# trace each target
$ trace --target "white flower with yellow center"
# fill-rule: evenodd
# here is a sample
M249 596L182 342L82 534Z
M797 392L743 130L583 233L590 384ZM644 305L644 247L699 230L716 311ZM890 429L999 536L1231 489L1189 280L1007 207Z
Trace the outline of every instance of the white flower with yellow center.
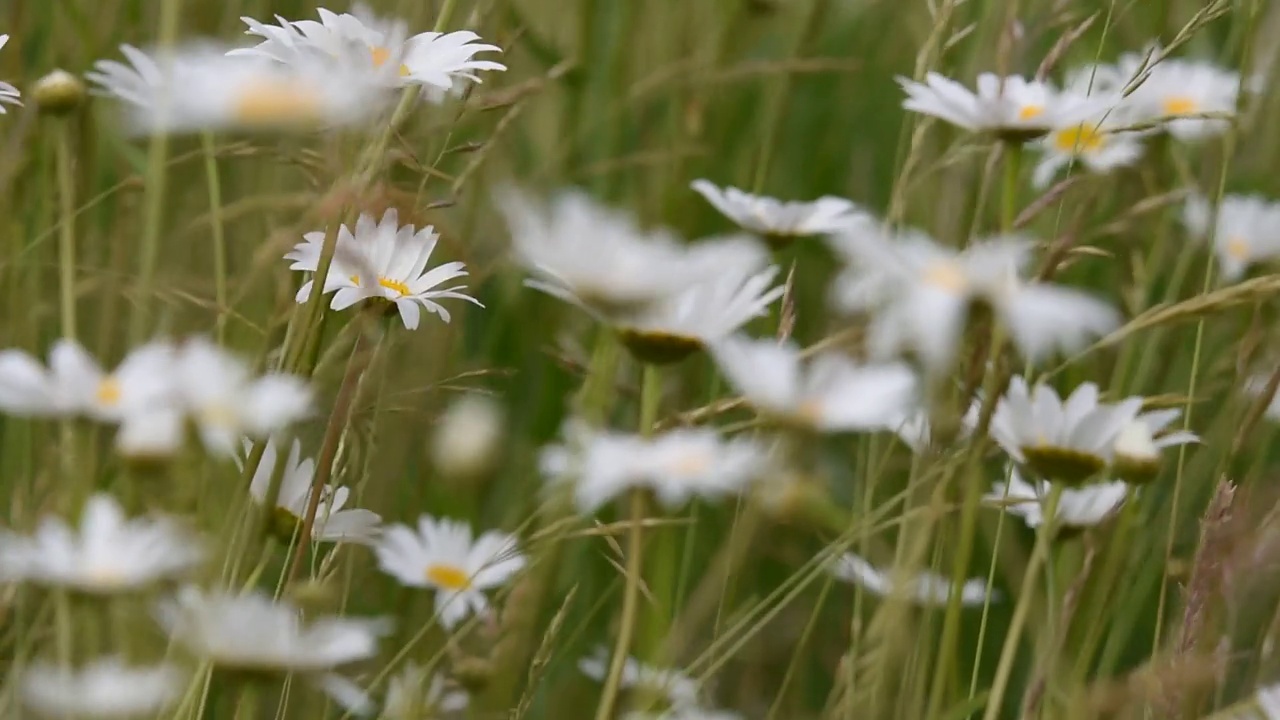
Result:
M958 83L935 72L928 72L924 84L900 77L898 81L908 96L902 105L905 109L940 118L954 125L974 132L991 132L1004 139L1020 142L1043 136L1053 128L1078 121L1089 109L1090 101L1073 93L1060 93L1049 84L1015 75L1002 78L994 74L984 73L978 76L975 93Z
M463 292L465 285L435 289L442 284L467 276L464 263L456 261L426 269L440 237L430 225L418 231L413 225L400 226L395 208L387 210L380 221L362 213L356 223L354 233L345 225L340 227L335 257L326 279L324 293L334 293L330 308L340 311L365 300L383 300L395 306L406 328L412 330L418 327L422 310L436 314L446 323L450 321L450 312L437 300L450 299L464 300L483 307L479 301ZM284 258L294 261L290 269L316 272L324 239L324 232L311 232ZM296 301L303 304L309 297L314 281L308 281L299 289Z
M840 353L828 351L806 360L795 345L768 340L757 340L735 337L725 339L713 348L714 357L725 376L757 409L784 421L828 432L856 430L896 430L902 419L917 404L917 378L906 365L899 363L860 365Z
M104 595L135 591L158 582L186 575L198 565L204 555L199 543L192 535L166 519L127 518L118 503L108 495L98 493L88 500L75 527L56 517L44 518L32 536L6 534L0 538L0 580L23 581L46 586L67 588L82 593Z
M200 338L186 340L177 350L176 379L180 406L195 425L203 443L210 452L229 457L237 451L243 437L264 438L308 416L312 410L313 393L302 377L278 373L270 373L254 378L248 365L239 358Z
M642 692L652 697L661 698L674 711L698 707L700 687L698 682L685 673L677 670L660 668L646 664L632 657L626 657L624 661L620 683L621 689ZM608 672L610 661L608 653L604 648L597 648L593 655L579 660L578 667L587 676L596 680L604 680Z
M1131 95L1131 100L1143 115L1156 120L1162 120L1165 129L1178 140L1190 141L1221 134L1229 128L1235 114L1240 86L1239 73L1218 67L1212 63L1181 59L1164 59L1140 72L1146 77ZM1140 59L1132 57L1127 60L1123 57L1118 67L1121 74L1128 70L1137 76ZM1222 117L1196 117L1217 115Z
M120 720L130 718L153 717L174 703L180 696L185 678L181 671L169 665L142 667L129 666L119 657L104 657L79 668L70 668L43 662L32 664L20 674L20 684L23 703L41 716L50 718Z
M20 351L8 350L0 353L0 409L16 415L39 416L83 415L105 422L118 423L139 412L172 404L174 350L169 343L153 343L142 346L129 353L115 370L108 374L75 340L56 341L50 351L48 369L43 368L34 358Z
M780 241L784 238L826 234L835 232L863 219L864 213L852 202L846 199L832 196L824 196L809 202L783 201L770 197L752 194L730 186L718 187L704 179L697 179L690 185L720 212L745 230L758 233Z
M382 716L388 720L425 720L464 710L469 704L469 698L466 692L453 686L442 676L433 673L411 661L402 671L390 679L382 709Z
M21 105L21 95L17 88L6 82L0 81L0 114L6 114L5 106L6 104ZM10 37L7 33L0 36L0 48L4 47Z
M393 525L386 528L375 549L380 568L406 586L430 588L436 591L436 613L441 626L449 630L473 612L481 613L487 610L488 602L484 591L502 586L525 566L525 557L518 552L517 537L496 531L485 532L473 541L471 528L464 522L445 519L437 520L427 514L419 518L416 532L406 525Z
M951 579L926 569L910 577L895 580L891 571L878 569L856 553L849 552L834 560L828 567L829 572L838 579L858 585L875 595L882 597L904 597L924 606L944 606L949 602L953 589ZM985 578L973 578L965 581L959 589L961 604L965 606L980 606L987 602L988 596ZM993 591L992 601L998 599Z
M1038 188L1045 188L1060 170L1073 164L1080 166L1093 173L1104 174L1114 169L1132 165L1142 156L1143 146L1138 132L1123 132L1118 130L1130 124L1127 118L1113 107L1077 122L1056 127L1035 144L1044 155L1033 171L1033 184Z
M365 509L343 509L351 495L349 489L343 486L325 486L314 517L312 540L316 542L346 542L372 544L379 535L381 519L377 514ZM276 525L273 529L288 541L301 525L306 515L310 500L316 462L311 458L301 459L301 443L295 439L283 468L276 510ZM250 485L250 494L258 504L265 503L278 458L276 445L273 439L267 441Z
M1258 195L1227 195L1222 198L1215 220L1212 203L1201 195L1192 195L1187 200L1183 208L1182 222L1192 236L1212 242L1220 274L1228 282L1239 280L1254 263L1272 260L1280 255L1280 204Z
M96 93L115 97L125 103L130 130L139 133L193 132L222 129L263 130L304 130L361 123L375 116L389 102L386 90L347 70L328 67L323 59L284 65L260 58L225 56L225 48L214 46L192 46L159 52L154 56L125 44L121 49L129 64L101 59L86 77L97 86Z
M354 713L371 710L371 702L358 687L333 671L339 667L376 656L378 639L390 629L386 620L361 620L331 616L315 617L304 623L301 611L287 602L274 600L268 595L257 592L237 596L186 587L175 596L158 604L155 611L156 620L173 641L201 660L212 664L216 669L238 672L302 675Z
M1083 528L1096 525L1111 516L1129 495L1129 486L1123 482L1114 481L1089 484L1077 488L1065 487L1061 490L1055 515L1057 526L1061 528ZM1008 481L994 483L992 492L984 496L983 502L988 505L1001 508L1006 512L1021 518L1028 527L1036 528L1043 524L1051 490L1050 482L1042 480L1035 485L1025 482L1015 468L1011 469Z

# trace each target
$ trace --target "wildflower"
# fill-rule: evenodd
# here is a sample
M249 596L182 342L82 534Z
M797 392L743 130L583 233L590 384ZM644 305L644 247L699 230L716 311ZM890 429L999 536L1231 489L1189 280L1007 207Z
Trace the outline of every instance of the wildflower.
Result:
M751 194L730 186L719 188L703 178L691 183L692 189L699 193L721 213L744 229L762 234L776 244L784 244L795 237L833 233L863 219L865 215L852 201L832 196L825 196L809 202L782 201L769 197Z
M906 412L916 404L917 384L914 374L904 364L859 365L837 352L823 352L806 362L797 348L789 343L780 345L772 340L752 340L734 337L720 342L713 349L713 354L724 376L757 408L789 423L824 431L895 429Z
M189 587L157 605L155 619L172 639L191 653L219 670L260 674L301 674L353 712L368 710L370 703L361 690L333 671L339 667L370 658L376 654L378 637L388 630L386 621L352 619L333 616L318 617L304 624L300 611L286 601L272 601L270 596L257 592L239 596L205 592Z
M990 132L1008 141L1023 142L1043 136L1056 127L1079 121L1081 114L1089 108L1088 100L1069 93L1060 93L1047 83L1026 79L1016 75L1002 78L988 72L978 76L976 94L962 85L937 73L929 72L923 84L899 77L898 81L909 96L902 106L906 109L940 118L954 125L974 132Z
M1055 514L1057 526L1061 528L1082 528L1097 525L1110 516L1126 500L1130 488L1123 482L1101 482L1076 488L1066 487L1061 489ZM1050 482L1041 480L1034 485L1025 482L1016 469L1010 469L1008 482L995 482L992 491L984 496L983 503L1001 507L1008 513L1021 517L1028 527L1036 528L1043 524L1045 511L1051 490Z
M850 552L843 555L830 564L828 568L835 578L856 584L879 597L906 596L923 605L943 606L949 602L953 589L950 579L927 569L899 584L888 572L876 568L857 554ZM985 578L974 578L965 581L960 588L960 603L966 606L983 605L988 601L987 582Z
M31 93L35 100L37 107L41 112L56 116L66 114L76 109L85 100L86 88L82 80L65 70L55 69L41 78L33 85Z
M1043 152L1043 157L1033 171L1033 184L1038 188L1046 187L1058 171L1071 164L1083 165L1090 172L1104 174L1114 169L1132 165L1142 156L1143 148L1139 133L1120 131L1128 124L1128 119L1111 108L1087 117L1076 123L1062 125L1054 128L1035 145Z
M472 612L483 613L489 607L484 591L502 586L525 566L525 557L517 551L517 538L497 531L484 532L473 541L471 528L461 521L437 520L428 515L421 515L416 532L406 525L394 525L387 528L375 548L380 568L406 586L436 589L436 611L440 624L448 630Z
M1136 420L1142 405L1142 398L1131 397L1114 404L1099 402L1097 385L1084 382L1063 402L1054 389L1041 382L1031 391L1022 377L1014 377L1008 390L998 403L991 421L990 434L1012 459L1031 468L1045 478L1078 484L1108 467L1118 437L1123 429Z
M1192 141L1220 134L1229 128L1235 114L1241 82L1239 74L1206 62L1165 58L1139 72L1137 65L1148 59L1130 55L1119 63L1120 74L1130 69L1132 75L1146 76L1131 95L1131 102L1144 116L1163 121L1163 127L1177 140ZM1220 115L1226 117L1193 117L1201 115Z
M1169 425L1181 416L1181 411L1176 408L1142 413L1132 421L1123 426L1117 435L1113 448L1112 473L1122 479L1135 484L1149 481L1155 477L1161 467L1161 451L1172 446L1199 442L1199 436L1189 431L1164 432Z
M171 458L182 449L186 435L185 420L182 411L175 407L154 407L129 414L121 424L115 438L116 451L127 460L142 465L161 463Z
M633 657L627 657L624 661L620 685L622 689L642 692L664 700L669 707L676 710L698 706L699 684L685 673L675 670L657 668L643 663ZM609 660L607 652L599 647L593 655L579 660L579 669L586 675L596 680L603 680L608 672Z
M504 432L503 408L490 397L476 394L469 394L451 403L438 422L432 440L432 456L436 466L445 477L472 478L480 476L492 468L499 460Z
M409 662L401 672L390 679L382 711L384 717L388 720L419 720L437 717L442 714L461 711L469 705L469 698L466 692L459 689L453 689L447 680L439 675L431 673L415 663Z
M997 237L973 243L962 251L941 246L922 233L913 231L893 236L880 232L847 233L833 240L838 251L845 255L850 265L834 285L833 303L844 312L872 312L867 344L874 358L892 358L905 351L914 354L930 373L942 373L953 361L973 306L978 303L992 310L1025 358L1035 361L1055 351L1077 351L1091 337L1105 333L1118 325L1119 315L1111 306L1082 292L1056 285L1020 280L1030 259L1031 243L1019 237Z
M1280 222L1280 205L1257 195L1228 195L1222 198L1215 218L1211 201L1199 195L1192 195L1185 203L1182 218L1183 224L1194 237L1212 242L1220 274L1225 281L1232 282L1240 279L1251 264L1271 260L1280 255L1280 235L1275 231Z
M20 681L23 703L43 717L74 719L106 719L152 717L176 701L182 689L183 674L173 666L131 667L118 657L104 657L77 669L40 662L32 665L22 673Z
M1265 720L1280 720L1280 684L1274 684L1259 689L1256 694L1254 700L1258 709L1262 714Z
M346 225L340 226L336 253L325 282L324 293L335 293L331 303L331 309L342 310L364 300L379 300L393 304L407 329L417 329L422 309L437 314L446 323L450 321L450 313L436 300L447 299L464 300L483 307L479 301L461 292L466 286L456 286L441 290L433 289L441 284L467 275L462 262L451 262L426 270L427 265L440 237L431 225L419 231L412 225L400 226L395 208L386 210L380 222L367 214L360 214L353 233ZM318 268L325 232L310 232L285 258L294 261L289 269L315 272ZM296 301L303 304L309 298L313 283L310 279L299 290Z
M66 588L86 594L105 595L134 591L161 581L186 575L202 560L203 552L197 540L167 519L127 518L118 503L107 494L96 494L87 501L76 528L59 518L46 517L31 537L8 534L0 538L0 578L11 581L26 581L41 585Z
M113 372L107 373L75 340L59 340L51 347L48 371L35 360L21 351L11 350L0 353L0 408L15 415L42 416L60 416L84 414L101 421L118 423L131 414L165 402L172 390L173 348L165 343L151 343L132 351Z
M5 114L6 110L4 106L7 104L18 105L22 104L20 100L21 95L17 88L6 82L0 81L0 114ZM0 36L0 48L3 48L10 37L6 33Z
M378 538L381 516L366 509L343 509L350 495L349 488L325 486L322 490L312 529L312 540L316 542L350 542L370 545ZM274 516L276 532L288 542L303 523L310 502L315 466L313 458L300 459L301 443L295 439L285 463ZM265 503L277 461L277 449L274 439L268 439L250 485L250 494L258 504Z

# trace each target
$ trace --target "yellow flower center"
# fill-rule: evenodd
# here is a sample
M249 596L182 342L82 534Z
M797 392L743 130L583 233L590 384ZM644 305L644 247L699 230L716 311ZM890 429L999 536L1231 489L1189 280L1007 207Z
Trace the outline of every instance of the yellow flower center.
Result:
M943 261L935 263L926 268L922 274L922 281L927 284L952 293L963 293L968 287L968 281L961 269L955 263Z
M382 287L397 293L399 296L406 296L411 294L411 290L407 284L387 277L380 277L378 283Z
M1022 107L1019 111L1017 116L1020 121L1026 121L1035 119L1043 115L1045 108L1041 105L1030 104Z
M88 569L87 578L92 585L100 588L109 587L115 587L123 584L127 580L125 576L118 567L108 566L95 566Z
M823 412L824 404L820 398L807 398L800 403L797 407L795 413L798 418L811 425L815 426L819 424L823 416Z
M1084 124L1057 131L1053 137L1053 143L1057 150L1066 153L1088 153L1100 150L1105 141L1104 134L1095 128Z
M671 466L675 474L685 476L701 475L707 472L711 465L710 458L704 453L691 453L678 458Z
M323 116L323 103L315 88L280 82L259 80L247 83L233 102L232 114L235 119L248 125L276 125L318 122Z
M114 406L120 401L122 394L122 389L118 381L110 377L105 377L99 382L95 392L95 399L99 404L109 406Z
M350 275L349 279L357 288L360 284L360 279L359 275Z
M1246 240L1240 237L1230 237L1225 244L1225 251L1228 256L1236 260L1247 260L1250 254L1250 247Z
M390 49L383 47L375 47L371 49L372 62L375 68L380 68L390 59L391 55ZM403 63L399 67L398 74L402 77L409 75L411 70Z
M440 564L429 565L424 573L427 581L437 587L454 591L466 590L472 586L469 574L464 570L454 565Z
M1162 108L1165 114L1171 116L1191 114L1197 112L1199 108L1199 104L1194 98L1187 96L1172 96L1165 99L1162 104Z

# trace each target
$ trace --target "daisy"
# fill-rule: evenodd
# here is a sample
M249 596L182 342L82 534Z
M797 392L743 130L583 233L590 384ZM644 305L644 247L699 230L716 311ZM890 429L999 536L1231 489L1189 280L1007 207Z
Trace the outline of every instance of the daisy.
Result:
M1259 711L1262 713L1265 720L1280 720L1280 684L1274 684L1258 690L1255 696L1255 702Z
M1060 93L1047 83L1026 79L1016 75L1002 78L994 74L985 73L978 76L976 94L962 85L935 72L929 72L923 84L899 76L898 81L908 96L902 105L905 109L940 118L954 125L974 132L991 132L1004 139L1016 142L1024 142L1044 135L1054 128L1079 121L1081 115L1090 108L1088 100L1071 93Z
M360 214L353 233L345 224L339 228L338 249L326 279L324 293L335 293L331 303L331 309L342 310L364 300L385 301L395 306L406 328L412 330L419 326L421 310L436 314L446 323L451 319L450 313L436 300L449 299L464 300L483 307L479 301L461 292L465 285L436 289L439 285L468 275L462 262L451 262L426 270L439 238L432 225L418 231L413 225L399 226L397 210L387 209L380 222L367 214ZM284 258L294 261L290 268L314 273L318 268L325 232L311 232ZM295 301L303 304L309 297L314 281L308 281L299 290Z
M378 637L388 631L388 622L377 620L359 620L325 615L304 623L300 610L292 605L258 592L237 596L218 593L205 593L189 586L158 605L155 614L156 620L172 640L200 659L226 671L275 674L302 674L349 709L356 712L369 709L370 702L360 689L333 671L337 668L376 656Z
M455 713L465 709L469 704L469 697L465 691L455 688L442 676L431 673L415 663L409 662L401 672L390 679L381 715L388 720L420 720L437 717L445 713Z
M488 604L484 591L502 586L526 564L525 558L518 550L515 536L493 531L483 533L473 541L471 528L465 523L421 515L416 532L405 524L387 527L375 548L380 569L407 586L436 589L436 612L441 626L450 629L472 612L481 613L487 610Z
M26 581L41 585L66 588L86 594L105 595L129 592L166 580L186 575L200 563L204 555L197 539L167 519L127 518L118 503L107 494L96 494L87 501L76 528L56 517L46 517L31 537L8 534L0 537L0 578L10 581Z
M766 316L768 307L784 294L785 286L769 287L780 270L775 265L753 274L727 272L719 277L692 286L670 297L663 299L628 317L617 320L622 341L635 356L645 362L662 364L680 361L692 354L727 337L755 318Z
M1163 59L1141 72L1137 68L1144 58L1130 56L1122 59L1118 66L1121 73L1131 69L1132 74L1145 76L1132 94L1132 102L1145 116L1162 121L1165 129L1175 138L1185 141L1192 141L1220 134L1228 128L1236 112L1240 83L1239 74L1209 63L1182 59ZM1187 117L1199 115L1222 115L1227 117Z
M1045 188L1060 170L1073 164L1082 166L1089 171L1098 174L1105 174L1117 168L1131 166L1142 156L1143 148L1139 133L1118 131L1129 124L1129 120L1112 108L1076 123L1056 127L1035 144L1044 156L1033 171L1033 184L1038 188Z
M192 338L178 348L175 370L180 405L195 424L205 447L216 455L233 456L243 437L264 438L308 416L311 412L313 393L301 377L271 372L255 379L246 363L204 339Z
M757 408L789 423L824 431L895 429L903 416L916 404L917 382L913 373L904 364L859 365L837 352L824 352L805 362L798 348L789 343L780 345L774 340L755 340L733 337L718 343L713 349L714 358L727 379Z
M1065 487L1061 490L1055 515L1057 527L1082 528L1096 525L1112 515L1128 496L1130 487L1123 482L1103 482L1086 485L1078 488ZM1003 508L1005 512L1021 517L1028 527L1036 528L1043 524L1045 507L1048 503L1051 487L1049 481L1040 481L1034 486L1024 481L1016 469L1011 469L1008 482L995 482L992 491L983 497L983 503Z
M342 486L325 486L314 517L312 540L316 542L351 542L371 545L378 536L382 517L366 509L343 509L350 495L349 489ZM291 540L305 518L310 499L315 466L313 458L300 459L301 443L295 439L284 466L274 518L276 532L287 541ZM277 460L277 449L274 439L269 439L264 449L250 485L250 494L259 505L266 501Z
M932 571L926 570L900 584L894 580L890 572L878 569L856 554L851 552L843 555L829 565L828 570L838 579L855 584L880 597L887 597L905 595L922 605L931 606L944 606L949 602L953 588L950 579ZM988 599L986 578L974 578L965 581L960 588L960 603L965 606L984 605Z
M319 127L356 124L370 119L387 104L387 92L351 71L330 67L320 58L287 66L258 58L226 57L224 48L210 45L184 47L152 55L125 44L120 48L129 64L101 59L85 77L97 86L96 93L123 100L131 129L138 133L191 132L229 128L251 130L309 129Z
M22 104L20 99L21 95L17 88L6 82L0 81L0 114L5 114L6 110L4 106L7 104L18 105ZM7 33L0 35L0 48L4 47L10 37Z
M639 690L662 698L674 710L697 707L700 685L686 674L677 670L663 669L645 664L634 658L628 656L624 661L620 685L624 690ZM578 667L587 677L603 681L609 669L609 654L602 648L598 648L593 655L579 660Z
M718 187L703 178L692 182L691 188L700 194L720 212L745 230L762 234L776 243L782 243L799 236L829 234L864 219L865 214L851 201L833 196L825 196L809 202L782 201L769 197L750 194L732 186Z
M37 109L42 113L58 116L66 114L74 110L84 102L87 92L86 84L78 77L62 69L56 69L38 79L32 86L30 95L35 99Z
M1199 436L1189 431L1166 432L1167 427L1181 416L1181 410L1175 408L1145 412L1121 428L1115 439L1111 471L1115 476L1135 484L1150 481L1157 475L1161 465L1161 451L1174 446L1199 442Z
M162 462L170 459L182 449L186 438L185 418L183 413L178 407L152 407L126 415L115 437L116 450L127 460L143 464Z
M118 423L131 414L165 403L172 393L173 347L166 343L151 343L132 351L113 372L107 373L75 340L59 340L51 347L48 371L33 358L17 350L0 352L0 408L14 415L51 416L82 414L104 422Z
M1015 377L994 411L990 429L991 435L1012 459L1029 467L1044 478L1078 484L1102 471L1110 464L1116 442L1123 430L1137 419L1143 403L1142 397L1131 397L1114 404L1099 402L1099 389L1094 383L1085 383L1077 387L1065 401L1048 385L1040 383L1030 390L1022 377Z
M43 717L75 719L101 718L105 719L153 717L177 700L183 688L184 674L172 666L131 667L118 657L106 657L94 661L78 670L42 662L31 665L21 674L20 681L23 703Z
M1227 195L1222 198L1215 218L1212 203L1201 195L1192 195L1187 200L1183 208L1182 222L1192 236L1212 242L1220 274L1225 281L1232 282L1240 279L1252 264L1271 260L1280 255L1280 233L1276 229L1280 224L1280 205L1258 195Z

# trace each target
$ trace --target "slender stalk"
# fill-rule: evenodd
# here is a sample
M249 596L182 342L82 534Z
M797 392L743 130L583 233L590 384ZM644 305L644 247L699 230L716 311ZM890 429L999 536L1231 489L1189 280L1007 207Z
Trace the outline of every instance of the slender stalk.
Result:
M619 631L603 687L601 699L596 711L595 720L609 720L614 717L614 708L621 683L623 669L629 652L637 620L642 563L643 535L642 526L647 507L645 492L639 489L631 491L626 566L626 573L623 604Z
M215 138L212 132L205 132L202 136L202 148L210 210L211 226L213 245L213 262L217 316L215 322L215 338L218 344L223 345L225 338L225 328L229 310L227 290L227 253L224 222L222 216L222 200L220 176L217 164Z
M1002 233L1008 233L1012 231L1018 208L1018 195L1023 147L1020 142L1009 142L1004 145L1007 156L1005 163L1001 200L1001 210L1000 225Z
M59 200L59 251L61 330L64 338L73 340L77 337L76 302L75 184L73 170L73 155L70 123L63 121L58 123L56 154L58 194Z

